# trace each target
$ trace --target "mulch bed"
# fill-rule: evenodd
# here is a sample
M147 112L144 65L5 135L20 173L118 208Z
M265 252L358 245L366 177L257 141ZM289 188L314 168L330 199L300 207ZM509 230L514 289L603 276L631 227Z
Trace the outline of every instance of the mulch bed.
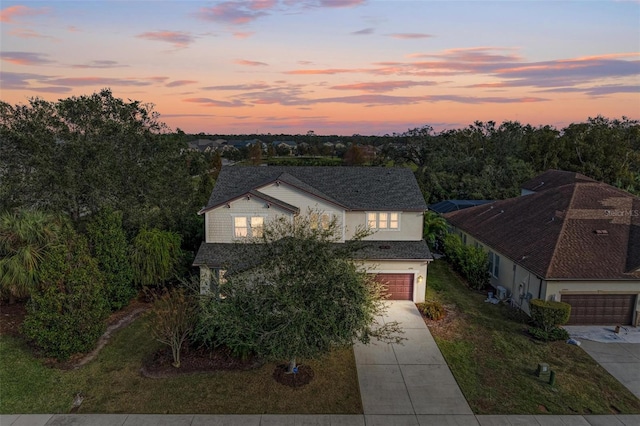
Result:
M18 302L13 304L1 303L0 306L0 335L8 335L16 337L20 336L20 328L24 320L26 313L26 307L24 302Z
M284 385L295 388L303 386L311 382L314 376L314 372L310 366L298 364L298 369L297 373L288 373L288 364L283 364L276 367L273 373L273 378L278 382Z
M233 357L230 350L224 347L213 350L205 348L196 348L184 347L180 358L181 364L178 369L172 365L173 360L171 349L167 347L159 350L145 360L141 369L141 374L150 378L165 378L191 374L224 370L249 370L257 368L263 365L263 361L254 356L243 359Z

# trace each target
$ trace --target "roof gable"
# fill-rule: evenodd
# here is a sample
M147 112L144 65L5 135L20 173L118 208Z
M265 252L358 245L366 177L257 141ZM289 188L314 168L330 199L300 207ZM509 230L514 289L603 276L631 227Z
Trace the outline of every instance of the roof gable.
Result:
M366 210L421 211L426 210L426 204L412 171L404 168L360 167L302 167L268 166L266 167L223 167L205 210L209 209L256 189L280 181L349 210Z

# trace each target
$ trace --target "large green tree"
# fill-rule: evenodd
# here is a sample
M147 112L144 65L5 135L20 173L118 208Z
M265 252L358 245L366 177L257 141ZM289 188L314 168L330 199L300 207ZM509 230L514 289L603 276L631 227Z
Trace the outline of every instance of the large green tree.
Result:
M4 183L0 187L0 210L19 206L42 207L65 213L76 222L107 206L123 212L125 227L134 231L144 225L175 228L177 218L188 210L192 187L187 172L185 155L186 143L180 135L169 134L151 105L115 98L109 89L91 95L72 97L51 102L36 98L29 101L28 105L11 105L0 102L0 179Z
M262 237L248 244L238 243L236 263L248 265L258 262L258 266L243 272L229 274L226 282L218 288L223 298L213 296L205 306L200 328L200 336L212 333L209 339L228 346L241 353L253 352L269 360L288 360L290 372L294 369L299 358L313 358L325 354L333 348L350 346L357 340L367 343L373 337L385 340L397 340L398 323L375 324L375 318L383 313L385 308L380 285L374 282L353 263L353 254L358 248L358 241L366 235L366 231L358 231L354 240L346 244L337 243L341 234L339 223L335 219L325 226L314 226L314 214L299 216L294 222L285 217L265 225Z
M42 211L21 209L11 212L6 212L0 215L0 288L3 296L8 298L12 304L15 298L28 297L40 283L42 266L46 259L47 253L52 244L56 242L59 230L59 222L55 217Z

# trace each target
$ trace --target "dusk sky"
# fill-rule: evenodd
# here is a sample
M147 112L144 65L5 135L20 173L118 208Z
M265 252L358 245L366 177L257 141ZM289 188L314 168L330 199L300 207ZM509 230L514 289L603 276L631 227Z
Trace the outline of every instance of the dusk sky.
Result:
M15 105L36 96L51 101L111 88L115 96L154 104L161 120L174 130L224 134L272 133L299 134L313 130L316 134L375 135L398 133L428 124L439 130L464 127L478 120L516 120L524 124L551 124L558 128L596 116L640 118L640 1L508 1L248 0L216 2L178 1L77 1L15 2L1 1L0 99Z

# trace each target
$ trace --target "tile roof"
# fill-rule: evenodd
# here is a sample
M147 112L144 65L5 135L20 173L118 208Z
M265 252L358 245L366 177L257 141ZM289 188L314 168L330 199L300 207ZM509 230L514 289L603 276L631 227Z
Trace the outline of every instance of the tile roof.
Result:
M242 195L277 181L283 182L348 210L363 210L423 211L428 208L412 171L406 168L359 167L321 167L263 166L261 167L223 167L205 210L211 209Z
M192 266L200 266L204 265L214 268L226 269L230 272L247 269L259 265L262 254L260 250L264 247L260 244L220 243L202 243L200 247ZM359 248L354 254L354 259L365 260L431 260L433 257L425 241L360 241L350 244L356 244ZM335 248L344 247L344 243L334 243ZM238 259L246 259L242 265L238 263Z
M496 202L488 206L479 206L445 214L445 218L455 226L539 276L548 279L640 279L640 199L614 187L588 179L579 178L572 183L528 195Z
M580 182L598 182L584 175L579 173L552 169L550 169L533 178L521 185L521 188L527 190L537 192L558 187L569 184Z

